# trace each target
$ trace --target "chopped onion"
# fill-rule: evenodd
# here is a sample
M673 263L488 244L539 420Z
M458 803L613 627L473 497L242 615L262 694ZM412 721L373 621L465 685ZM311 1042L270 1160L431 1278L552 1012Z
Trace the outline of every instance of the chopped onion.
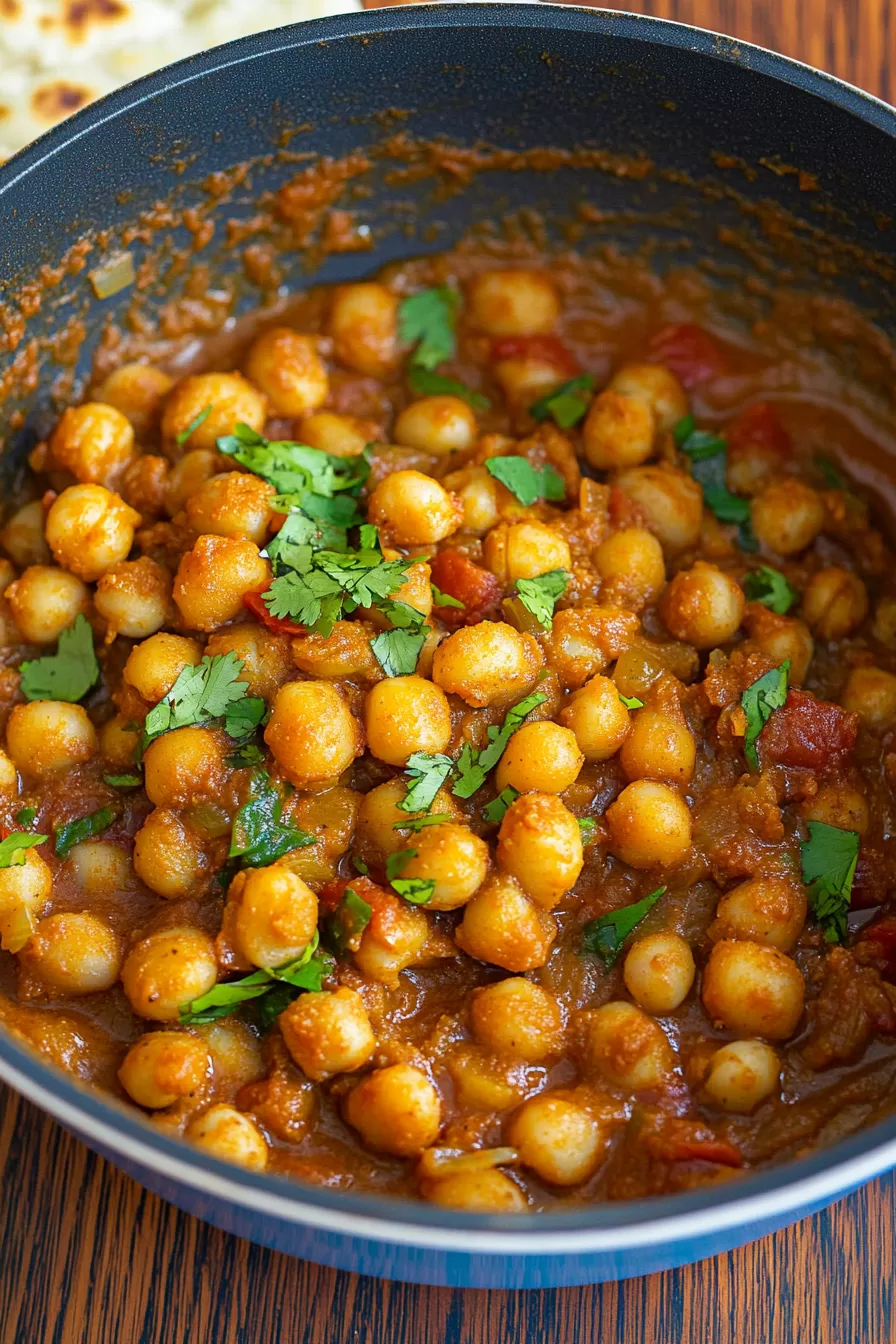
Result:
M490 1169L503 1165L515 1165L520 1161L518 1151L510 1147L497 1147L467 1152L455 1149L444 1149L433 1148L425 1150L420 1159L418 1166L418 1174L425 1179L441 1179L459 1172Z
M98 298L105 299L134 284L136 278L132 254L126 252L117 254L102 265L89 272L89 278Z
M17 953L27 944L36 927L36 922L29 907L25 903L20 903L4 913L0 921L0 947L6 951Z

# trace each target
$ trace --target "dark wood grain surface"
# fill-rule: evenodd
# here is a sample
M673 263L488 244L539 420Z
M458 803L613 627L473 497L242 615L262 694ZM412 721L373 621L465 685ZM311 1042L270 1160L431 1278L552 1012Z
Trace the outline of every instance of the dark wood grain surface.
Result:
M0 1344L193 1344L466 1344L827 1344L892 1344L896 1339L895 1301L896 1177L878 1181L822 1214L721 1258L666 1274L585 1289L523 1293L458 1291L409 1287L326 1270L270 1252L212 1229L150 1196L26 1103L0 1088ZM629 0L629 8L725 32L806 60L893 101L896 91L896 0Z

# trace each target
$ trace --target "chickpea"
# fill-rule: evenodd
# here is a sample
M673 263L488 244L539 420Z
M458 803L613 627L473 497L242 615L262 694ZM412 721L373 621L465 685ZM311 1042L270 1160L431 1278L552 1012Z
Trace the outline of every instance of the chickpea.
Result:
M416 470L402 470L387 475L372 492L368 502L368 520L382 529L395 544L402 546L430 545L444 539L456 530L462 520L462 509L459 501L436 480Z
M146 555L135 561L126 561L114 566L103 575L98 582L95 600L98 613L107 621L110 635L120 634L132 639L144 639L156 633L168 620L171 612L171 576L165 568Z
M656 424L652 407L644 400L622 394L612 388L606 388L593 399L582 429L583 452L590 465L600 470L623 469L638 466L647 460L653 453Z
M656 364L630 364L615 372L608 386L621 395L642 401L649 406L654 416L658 431L669 431L688 414L688 400L686 391L675 374L663 366Z
M506 874L497 874L490 877L464 909L463 917L455 932L456 943L470 956L514 972L532 970L545 964L557 933L557 927L553 917L530 900L514 877Z
M470 1003L471 1032L478 1043L496 1054L512 1056L536 1064L560 1051L563 1044L563 1024L559 1005L554 996L541 986L523 978L512 977L473 990Z
M683 786L689 782L694 772L696 751L694 739L683 720L661 710L643 708L632 716L631 730L622 745L619 756L625 775L631 780L644 779L665 780Z
M640 509L645 518L646 525L667 551L674 553L696 545L699 539L703 512L702 488L690 475L672 466L662 464L636 467L622 473L616 480L617 487Z
M123 471L118 484L118 490L124 500L141 514L145 525L160 517L164 511L171 465L165 457L151 454L143 454L133 458Z
M234 619L243 612L243 599L247 593L261 591L269 585L271 577L271 564L260 556L258 547L248 540L207 535L199 538L192 549L182 557L174 581L173 596L186 625L199 630L212 631Z
M792 477L768 484L751 502L751 518L754 534L764 547L781 555L793 555L809 547L822 529L824 522L824 507L820 494L809 486Z
M345 1113L348 1123L358 1130L365 1144L372 1149L399 1157L413 1157L435 1141L441 1126L441 1102L435 1087L421 1070L408 1064L395 1064L375 1071L362 1080L346 1098Z
M474 536L483 536L500 521L502 514L500 485L483 466L472 466L450 473L443 478L443 483L459 500L463 513L461 530Z
M377 438L376 426L370 422L351 416L322 411L309 416L302 421L300 432L303 443L338 457L350 457L360 455L366 445Z
M121 768L120 773L132 771L137 757L140 741L140 732L126 726L131 721L118 714L104 724L99 733L99 748L101 756L109 765Z
M660 616L674 637L699 649L710 649L730 641L739 629L744 613L745 603L742 590L733 578L713 565L703 561L697 561L691 568L674 575L658 604Z
M621 699L614 683L607 677L596 675L572 695L567 705L560 711L559 720L574 733L578 745L586 760L594 762L609 759L622 746L630 729L630 714Z
M63 491L52 504L46 517L46 539L58 564L88 582L97 580L110 568L126 558L132 546L135 528L141 520L140 515L117 495L98 484L78 484Z
M754 645L768 656L777 667L786 660L790 661L789 681L792 686L804 684L814 653L814 643L810 631L803 621L771 612L767 608L751 604L747 607L744 622Z
M80 889L90 895L113 893L122 893L134 888L135 884L129 855L122 847L110 841L95 840L74 845L65 862L68 871Z
M261 1079L266 1071L259 1038L247 1024L232 1015L208 1023L197 1024L193 1029L207 1047L212 1059L216 1084L231 1091Z
M612 533L594 551L594 565L601 579L601 599L639 610L654 600L664 585L666 574L662 547L654 534L642 528L633 527Z
M7 722L6 737L7 752L22 776L42 780L72 769L91 759L96 754L97 744L95 730L85 711L79 705L56 701L42 700L14 706Z
M623 976L626 987L639 1006L652 1015L659 1016L670 1012L679 1007L690 991L695 975L695 964L689 943L678 934L670 931L657 933L638 939L628 951L623 968Z
M560 302L554 283L549 276L537 271L520 269L506 269L480 273L469 283L467 295L471 321L490 336L504 337L551 332L559 318Z
M12 761L4 751L0 750L0 796L8 799L17 797L19 793L19 782L18 773Z
M544 660L536 640L530 635L520 632L504 622L482 622L457 630L438 646L433 658L432 678L446 693L458 695L473 707L510 704L525 696L535 685Z
M778 1088L781 1069L781 1061L776 1051L764 1042L756 1040L742 1040L728 1043L715 1052L710 1061L709 1072L703 1084L703 1091L710 1105L726 1112L737 1114L749 1114Z
M805 994L804 980L795 962L775 948L751 942L725 940L715 944L703 973L702 994L704 1006L710 1017L732 1032L747 1036L760 1036L772 1040L785 1040L794 1034L802 1014Z
M799 883L790 878L756 877L739 885L722 897L717 907L716 918L708 931L712 939L744 940L789 953L795 945L805 922L807 907L805 891Z
M389 894L380 897L371 920L363 934L358 948L354 955L355 964L365 977L378 983L397 986L400 972L418 961L430 934L429 920L423 911Z
M583 867L581 832L576 818L554 794L528 793L515 800L507 810L500 826L496 854L499 864L518 881L532 900L542 909L551 910L574 885Z
M289 682L277 692L270 720L264 732L264 739L284 773L298 788L306 788L338 777L364 749L363 729L338 690L331 684L321 681Z
M196 640L166 633L157 633L133 648L124 667L123 678L131 686L150 704L155 704L169 692L184 668L198 666L202 657L201 647Z
M418 675L388 678L374 686L368 693L364 708L364 722L369 750L379 759L396 766L404 766L414 752L443 753L451 740L451 717L447 699L442 689Z
M312 1081L320 1081L335 1074L354 1071L362 1067L373 1054L376 1044L370 1022L360 995L352 989L342 986L333 992L323 991L303 994L282 1013L278 1020L285 1044L296 1064Z
M181 1008L206 994L217 982L217 963L213 941L198 928L183 926L152 933L136 944L127 955L120 973L125 995L137 1016L159 1021L178 1021Z
M497 360L492 367L492 374L502 391L506 400L513 409L526 410L536 401L557 389L561 382L556 363L547 360L525 356Z
M176 457L198 450L215 450L218 438L232 433L238 421L244 423L251 429L261 433L267 416L266 397L238 373L214 372L188 376L176 384L165 401L161 419L161 435L168 451ZM183 444L177 444L178 436L184 434L208 407L212 407L205 419L192 430Z
M292 642L292 663L309 677L340 680L350 679L371 682L380 681L383 676L383 671L371 648L371 641L375 631L373 625L357 620L336 621L329 636L313 633L295 638Z
M133 858L134 871L144 884L157 894L169 900L186 899L197 894L203 885L208 872L208 862L201 839L185 825L177 813L167 809L158 808L149 814L140 830L135 835Z
M584 1107L565 1097L544 1093L526 1101L513 1117L508 1130L508 1140L518 1150L521 1162L548 1184L563 1186L577 1185L589 1179L597 1169L606 1150L607 1140L598 1122Z
M855 667L850 673L841 697L842 708L860 715L866 727L873 729L888 729L896 725L896 676L876 666ZM17 616L18 625L22 628L22 624Z
M542 523L525 521L511 524L501 523L487 534L483 543L483 558L488 569L505 585L512 583L519 579L530 579L557 569L570 570L572 563L568 542L553 528Z
M229 472L212 476L186 500L185 511L191 526L199 533L226 537L247 539L260 547L269 535L273 512L270 501L275 495L274 487L253 474L240 472Z
M193 494L205 483L226 470L227 459L216 451L206 449L187 452L170 470L165 487L164 504L169 517L174 517L182 511Z
M340 286L335 290L329 314L328 331L333 340L335 358L352 371L375 378L388 376L394 369L398 356L398 337L397 320L398 298L379 283L360 283Z
M117 982L121 966L122 956L119 940L104 921L89 913L59 913L40 921L34 934L19 956L20 963L53 989L71 996L80 996L108 989Z
M875 638L889 649L896 648L896 598L884 595L876 604L872 632Z
M19 578L7 586L4 593L23 638L30 643L45 644L55 643L63 631L73 624L77 616L88 612L90 595L86 585L75 575L65 570L43 565L27 567Z
M816 636L825 640L842 639L862 623L868 611L868 598L865 584L857 575L840 568L832 566L820 570L812 576L803 593L802 610L806 621Z
M606 812L605 817L610 833L610 850L620 860L637 869L647 869L657 866L670 867L682 863L689 853L691 844L691 819L687 804L673 789L666 785L649 779L640 779L628 785Z
M217 1103L201 1114L191 1118L185 1130L185 1137L198 1148L216 1158L255 1171L264 1171L268 1161L268 1147L266 1139L251 1118L228 1104Z
M26 944L34 921L43 913L52 893L52 872L34 848L25 851L23 863L0 870L0 929L3 950L18 951Z
M50 453L59 467L70 472L80 482L108 486L114 483L135 453L133 426L123 413L113 406L90 402L64 410L49 440Z
M118 1077L124 1089L133 1101L146 1109L162 1109L196 1093L211 1077L211 1062L208 1049L200 1039L186 1031L156 1031L142 1036L129 1050L118 1071Z
M401 877L435 881L436 886L426 908L432 910L451 910L466 904L485 881L489 867L489 846L465 825L453 822L444 822L415 834L409 844L416 854L401 869Z
M10 516L0 533L0 541L17 566L22 569L34 565L45 565L50 563L51 557L44 530L44 511L40 501L36 500L24 506Z
M266 331L253 342L246 357L245 372L250 381L264 393L274 414L291 417L302 416L314 411L325 403L329 394L329 379L325 365L318 352L317 337L301 334L287 327L275 327Z
M10 586L16 578L16 570L12 563L7 559L0 558L0 595L6 594Z
M158 737L147 748L144 756L145 778L144 786L148 797L158 808L184 808L219 797L228 776L227 756L229 749L225 735L219 730L191 726L173 730Z
M612 1001L595 1010L589 1010L580 1014L578 1020L583 1058L586 1067L596 1070L612 1085L634 1091L663 1087L674 1068L675 1060L673 1049L659 1024L639 1008L625 1001Z
M231 883L224 915L224 931L241 957L253 967L273 969L299 958L317 930L318 903L316 895L302 880L284 867L276 865L238 873Z
M295 674L290 637L276 634L255 623L245 623L212 634L206 645L206 655L211 658L231 652L244 664L238 679L247 683L249 697L260 697L270 702L282 685Z
M469 405L460 398L449 395L438 395L422 398L410 404L399 414L394 426L394 439L397 444L406 445L437 456L443 456L470 448L476 440L478 429L475 414Z
M170 375L151 365L137 362L122 365L107 376L99 390L100 401L114 408L127 417L137 435L142 439L150 432L158 421L163 400L173 386L174 380Z
M453 1172L438 1180L423 1183L421 1193L426 1200L444 1208L467 1212L494 1214L520 1213L527 1212L528 1206L524 1194L509 1176L495 1168Z
M382 864L388 855L403 847L404 838L399 827L409 825L411 815L397 806L407 795L407 783L400 776L370 790L362 799L358 815L355 842L356 851L370 862ZM450 820L461 819L460 811L450 792L441 788L430 809L431 815L446 815ZM414 838L422 838L425 832Z
M800 815L808 820L820 821L840 829L855 831L861 836L867 832L870 822L869 807L864 794L858 789L843 783L820 784L815 795L805 800L799 807Z
M570 728L546 720L523 724L512 737L498 764L495 780L498 793L510 785L520 793L536 791L546 794L561 794L575 782L585 760L574 733Z

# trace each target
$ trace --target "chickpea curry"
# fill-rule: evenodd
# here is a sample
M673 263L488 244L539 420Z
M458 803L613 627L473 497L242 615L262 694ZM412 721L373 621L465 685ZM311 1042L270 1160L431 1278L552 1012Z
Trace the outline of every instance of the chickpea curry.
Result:
M0 1021L68 1072L141 1109L151 1123L222 1159L333 1187L376 1190L476 1212L520 1212L684 1190L806 1152L888 1112L896 1085L896 856L891 836L896 780L896 564L843 460L815 454L802 407L739 393L727 414L706 415L708 389L775 372L753 351L750 378L736 342L689 321L664 324L592 360L571 315L563 271L552 263L452 265L451 257L394 267L383 280L319 290L287 317L263 319L233 357L192 370L129 362L107 374L31 454L31 494L2 527L0 827Z

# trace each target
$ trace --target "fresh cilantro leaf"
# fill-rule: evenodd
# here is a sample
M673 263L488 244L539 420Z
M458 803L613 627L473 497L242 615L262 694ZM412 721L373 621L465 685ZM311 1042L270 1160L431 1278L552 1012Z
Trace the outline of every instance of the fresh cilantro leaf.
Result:
M489 772L498 762L512 735L521 725L529 713L547 700L546 694L536 692L525 698L508 711L500 729L493 724L487 731L489 742L487 746L479 750L472 748L469 743L465 744L457 760L455 768L458 778L452 788L453 795L467 799L482 786Z
M236 769L252 767L263 764L265 759L263 750L255 743L248 742L240 746L227 758L229 766Z
M408 813L427 812L431 806L438 792L454 768L454 761L448 755L416 752L409 757L405 770L410 779L407 793L404 798L397 803L397 808Z
M247 801L237 810L234 818L229 858L240 858L244 866L255 867L267 866L291 851L313 844L316 837L281 819L284 800L279 790L271 782L267 771L261 767L252 771Z
M213 404L209 404L201 411L196 416L185 429L176 436L176 445L183 446L195 431L201 427L209 417L213 409Z
M583 951L599 956L607 967L613 966L619 955L625 939L650 911L667 889L664 885L641 900L632 904L610 912L590 921L584 926L582 944Z
M709 431L702 431L693 429L682 439L679 430L682 422L672 430L677 446L689 456L692 462L710 460L727 453L727 444L725 439ZM693 417L686 417L690 421L693 426Z
M394 677L411 675L415 672L420 653L426 640L426 634L413 634L405 630L396 629L381 633L372 640L370 646L386 677Z
M38 809L32 806L27 806L20 809L16 816L16 821L23 826L30 826L37 817Z
M377 526L372 524L366 523L361 525L359 529L360 545L360 550L381 550Z
M536 422L542 422L551 417L560 428L565 429L572 427L585 417L590 402L595 380L591 374L584 374L573 378L563 383L552 392L539 400L530 407L529 413Z
M224 716L224 728L226 733L237 742L249 739L255 732L267 713L266 701L260 697L245 697L232 703L226 710Z
M565 570L557 569L531 579L520 579L516 581L516 589L522 605L528 610L543 629L548 630L552 629L554 608L557 601L566 590L570 576Z
M644 707L644 701L637 697L628 697L617 691L620 700L626 709L630 710L634 710Z
M425 367L412 364L408 371L407 380L412 391L419 396L427 396L450 395L463 400L474 409L484 411L490 409L490 402L488 398L458 380L438 374Z
M396 893L411 904L418 905L427 904L432 898L436 884L434 879L411 878L410 879L396 878L391 884Z
M747 518L739 523L738 530L738 544L741 550L750 553L756 553L759 549L759 543L753 531L751 518Z
M181 1007L180 1022L185 1025L196 1025L213 1021L231 1014L243 1003L264 996L277 988L278 994L273 1006L282 1004L267 1024L269 1028L274 1019L300 991L319 991L324 980L333 972L332 958L318 950L318 936L316 931L312 940L299 957L281 967L272 969L262 968L238 980L218 983L206 994ZM294 992L287 995L278 988L287 985Z
M860 837L857 832L845 830L817 821L808 821L809 838L801 842L802 878L807 887L810 905L824 932L825 939L832 943L843 943L847 933L847 919L860 845Z
M438 364L452 358L456 349L455 326L460 297L457 291L445 286L424 289L402 300L398 308L399 340L405 344L417 344L411 356L411 363L429 371L434 370Z
M499 825L511 804L520 796L520 791L509 785L502 789L492 801L483 808L482 815L486 821Z
M360 945L361 938L372 916L372 906L350 887L345 890L339 903L327 922L327 933L337 952L356 951Z
M25 851L46 841L49 836L29 833L12 833L0 841L0 869L16 866L21 866L25 861Z
M94 650L93 633L89 623L83 614L78 614L73 625L60 634L56 654L23 662L19 669L21 676L20 689L28 701L47 699L74 702L78 702L99 679L100 671Z
M696 424L693 415L688 414L675 424L672 430L673 438L676 445L679 449L685 443L696 430Z
M188 666L182 669L170 691L146 716L143 737L143 751L157 737L168 731L181 727L207 724L214 719L233 715L232 706L247 697L247 683L237 680L245 665L232 651L224 655L204 656L198 666Z
M364 860L356 856L352 856L352 863L356 870L361 875L365 875L369 874L369 865Z
M310 567L313 552L322 549L343 549L348 545L345 530L327 526L311 519L296 509L292 509L278 532L267 545L264 552L271 562L276 575L292 569L302 574Z
M378 608L390 621L395 629L409 630L414 633L418 633L424 625L426 619L425 615L416 608L405 602L387 599L378 603Z
M217 438L218 451L232 457L249 471L260 476L274 486L278 496L294 496L294 507L303 507L306 494L328 499L343 491L358 493L368 477L370 468L369 456L366 452L354 457L341 458L293 441L270 441L240 421L235 427L233 434Z
M96 812L69 822L54 826L54 847L56 856L64 860L76 845L101 833L111 825L118 815L115 807L108 805Z
M748 600L761 603L777 614L785 614L799 598L798 592L781 572L771 567L763 565L745 576L743 585L745 594Z
M453 820L449 814L431 814L392 823L393 829L402 830L407 830L413 833L417 833L428 826L438 825Z
M290 571L273 579L271 586L261 595L270 615L278 619L290 619L327 637L342 614L344 594L339 584L325 573L314 571L304 574Z
M369 549L349 552L317 551L311 559L311 567L303 574L291 571L276 577L262 597L272 616L293 620L327 637L337 620L359 607L379 606L405 583L412 559L384 561L381 551ZM394 607L404 607L408 604L394 603Z
M105 783L115 788L133 788L140 787L143 781L140 775L136 774L109 774L103 776Z
M443 593L435 584L431 582L431 586L433 597L433 602L436 607L451 607L463 609L464 603L449 594Z
M418 850L409 848L403 850L395 851L387 856L385 870L387 879L391 882L400 875L404 868L411 859L417 856Z
M693 477L701 485L705 504L720 522L742 524L741 545L748 550L756 550L756 543L748 526L751 514L749 501L733 494L728 488L726 480L727 460L726 440L709 432L693 429L693 418L689 416L674 427L673 436L679 449L691 459ZM684 434L685 426L690 430Z
M524 506L530 506L540 499L559 501L565 498L566 490L564 480L552 467L536 468L525 458L513 455L492 457L486 460L485 466L490 475L506 487Z
M747 717L747 726L744 741L744 754L752 770L760 769L756 743L761 732L775 710L783 707L787 698L790 661L786 659L780 666L771 670L758 679L741 694L741 705Z
M578 818L578 822L580 830L582 843L585 844L589 842L593 839L596 828L596 820L591 817L585 817L583 818Z
M846 490L850 488L848 483L829 458L821 454L816 454L814 458L815 463L828 485L833 489Z

